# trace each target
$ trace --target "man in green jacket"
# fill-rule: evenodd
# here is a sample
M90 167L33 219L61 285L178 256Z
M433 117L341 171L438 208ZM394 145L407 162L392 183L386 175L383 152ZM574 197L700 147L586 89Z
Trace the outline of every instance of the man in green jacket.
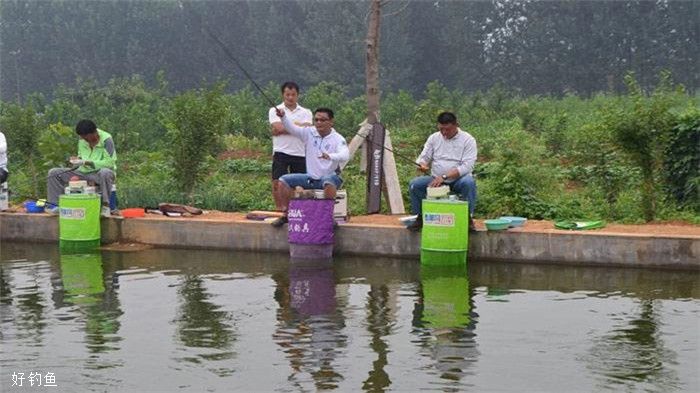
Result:
M90 120L81 120L76 127L76 132L80 138L78 145L78 156L70 158L71 168L54 168L49 171L47 182L48 201L53 207L48 212L57 213L58 196L63 193L71 178L76 177L99 186L102 199L102 216L108 216L112 214L109 207L110 193L115 180L116 162L117 156L112 136L108 133L97 128L94 122Z

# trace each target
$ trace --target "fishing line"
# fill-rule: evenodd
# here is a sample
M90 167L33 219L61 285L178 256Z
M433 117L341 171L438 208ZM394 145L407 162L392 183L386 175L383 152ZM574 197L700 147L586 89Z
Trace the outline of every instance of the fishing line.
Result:
M195 21L209 36L212 39L217 43L230 60L232 60L238 68L242 71L245 76L255 87L268 102L272 107L276 107L275 102L268 97L262 89L245 69L233 54L229 50L226 46L205 24L201 16L194 8L189 5L186 6L184 1L180 1L178 5L181 10L188 8L190 13L195 16Z
M256 88L260 93L268 102L272 107L276 107L276 105L265 93L262 89L255 81L240 63L233 55L228 49L225 45L217 36L213 34L207 26L201 25L206 32L221 48L230 60L232 60L236 65L243 73L246 77Z
M203 26L204 29L208 34L221 48L224 52L238 67L244 74L247 78L257 89L261 94L268 102L272 107L276 107L276 105L265 93L249 74L243 67L237 59L236 59L221 40L215 35L205 26Z
M217 43L229 59L234 62L237 67L242 71L245 76L255 87L268 102L271 106L276 108L275 102L268 97L263 90L241 64L225 45L202 21L202 20L196 12L191 11L196 15L200 25L205 32L209 35L209 37ZM363 138L376 146L380 146L384 149L392 153L396 156L409 162L421 169L421 165L417 163L413 159L398 153L395 151L385 146L379 144L364 136ZM181 8L183 8L181 2Z

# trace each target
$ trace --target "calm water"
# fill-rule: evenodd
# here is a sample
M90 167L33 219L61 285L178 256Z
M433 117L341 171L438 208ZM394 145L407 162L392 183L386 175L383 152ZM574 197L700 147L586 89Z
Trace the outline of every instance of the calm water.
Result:
M696 272L595 268L575 268L547 265L499 264L470 261L468 271L422 271L417 260L339 258L320 266L290 262L286 255L199 251L148 250L137 252L105 252L93 255L59 255L56 247L3 242L0 252L0 391L33 391L25 378L22 388L12 386L12 373L54 373L58 388L41 388L45 391L273 391L314 391L324 389L343 391L546 391L550 392L633 391L700 391L700 275Z

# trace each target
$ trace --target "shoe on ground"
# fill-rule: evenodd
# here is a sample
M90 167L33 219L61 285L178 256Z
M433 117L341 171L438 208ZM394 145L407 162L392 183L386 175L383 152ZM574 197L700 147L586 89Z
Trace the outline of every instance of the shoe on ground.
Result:
M104 217L111 217L111 211L109 207L110 206L102 206L101 211L101 216Z
M59 213L59 209L57 206L53 206L51 207L47 206L44 210L45 212L51 215L58 215Z
M286 215L279 217L271 222L271 225L274 227L278 228L282 226L287 223L288 223L288 219Z
M418 216L414 222L408 226L407 227L408 230L414 232L418 232L422 230L423 224L422 216Z

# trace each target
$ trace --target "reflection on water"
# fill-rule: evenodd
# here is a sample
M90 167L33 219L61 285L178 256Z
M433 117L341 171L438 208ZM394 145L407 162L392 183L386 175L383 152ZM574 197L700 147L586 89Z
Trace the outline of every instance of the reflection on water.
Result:
M601 375L601 386L617 385L630 388L660 384L671 389L680 387L680 382L675 372L667 366L676 362L676 354L665 346L662 338L659 316L655 309L655 302L651 300L642 300L631 313L623 316L615 316L615 324L612 331L599 338L596 343L591 349L590 367Z
M119 307L118 299L112 290L107 291L105 285L105 278L103 270L102 255L98 253L77 255L61 254L60 259L61 280L63 285L63 291L55 291L58 297L56 301L58 308L72 304L80 315L78 318L84 323L86 335L86 346L89 352L97 353L112 350L119 350L118 343L121 339L118 335L119 325L118 318L121 314ZM110 285L112 280L108 280Z
M422 348L433 359L440 378L446 381L445 388L450 387L459 389L460 381L477 360L478 352L474 338L477 319L477 314L472 311L471 296L469 285L469 279L466 267L462 266L437 267L433 266L422 266L420 276L420 287L422 291L422 303L417 303L414 315L414 325L417 329L415 333L420 336L420 344Z
M219 305L212 302L211 296L207 291L204 278L196 275L184 275L177 287L180 303L175 320L179 340L187 347L198 348L214 348L213 352L203 353L196 357L186 357L186 361L198 363L204 360L216 360L229 359L234 355L231 349L235 337L231 325L231 317L229 313L221 310Z
M43 346L44 332L47 325L45 315L49 297L46 288L50 281L51 270L47 262L42 261L36 262L20 261L15 264L15 271L0 271L4 283L2 296L3 312L3 321L16 323L17 328L14 332L14 337L10 336L10 339L14 338L31 346L39 347ZM3 339L6 334L3 328Z
M301 388L308 379L312 379L317 389L336 389L344 377L334 369L335 359L345 346L346 338L343 332L344 323L342 313L337 311L336 282L334 275L332 260L318 260L314 261L292 260L289 265L287 293L281 296L278 328L273 336L276 343L284 350L292 371L287 380L292 384Z
M365 307L367 311L367 329L371 336L370 347L376 354L376 359L372 363L372 368L363 382L363 389L369 391L383 391L392 384L389 374L384 369L388 363L388 357L389 347L385 338L392 333L392 328L396 319L394 307L392 307L393 300L392 293L395 287L386 284L384 285L372 285L369 290Z
M79 255L60 255L55 247L3 242L0 255L0 387L11 387L11 372L53 371L65 391L409 391L428 390L451 391L617 391L621 390L700 391L698 374L700 302L699 273L686 272L470 262L469 268L422 268L417 261L386 259L339 258L325 261L290 261L286 255L199 251L148 250L131 253L108 252Z

